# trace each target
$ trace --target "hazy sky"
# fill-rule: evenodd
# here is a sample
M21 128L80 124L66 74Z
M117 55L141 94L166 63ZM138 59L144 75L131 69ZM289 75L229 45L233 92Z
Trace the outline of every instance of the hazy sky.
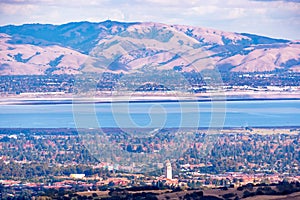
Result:
M12 0L0 0L0 25L12 24L35 23L43 23L60 24L72 21L88 21L97 22L107 20L107 19L121 21L147 21L160 22L170 24L180 24L201 26L214 28L227 31L252 33L279 38L300 39L300 0L182 0L110 0Z

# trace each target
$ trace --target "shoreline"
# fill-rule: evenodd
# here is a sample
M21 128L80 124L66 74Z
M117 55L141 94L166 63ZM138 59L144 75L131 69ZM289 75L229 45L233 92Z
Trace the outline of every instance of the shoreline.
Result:
M288 100L300 100L300 90L295 91L254 91L221 91L202 93L196 93L174 92L167 93L161 92L136 92L134 93L122 92L114 94L102 93L80 94L71 94L73 93L57 95L34 93L30 95L25 93L21 95L0 95L0 105L31 105L54 104L71 104L94 103L98 104L103 103L153 103L176 102L200 102L241 101L247 101Z
M0 106L3 105L49 105L72 104L97 104L118 103L175 103L180 102L184 103L193 102L234 102L257 101L299 101L300 99L299 97L291 98L235 98L206 98L188 99L189 98L173 99L175 98L170 99L157 97L151 99L145 98L125 99L117 98L111 99L105 98L83 99L61 98L41 98L19 99L4 99L0 100Z
M210 130L219 130L224 134L228 131L240 131L242 130L246 132L252 132L264 130L287 130L300 131L300 126L253 126L249 127L204 127L192 128L188 127L178 128L169 128L169 127L161 129L162 130L166 131L179 130L190 130L188 131L195 130L201 130L205 131ZM0 127L0 134L2 134L1 131L8 130L34 130L32 131L41 130L48 131L55 130L59 131L63 130L71 132L74 131L80 130L92 132L91 131L103 130L104 131L119 130L123 130L121 129L116 127L112 127L92 128L78 128L74 127L70 128L66 127L48 128L32 128L12 127L14 128L8 127ZM152 130L155 128L130 128L129 126L128 130Z

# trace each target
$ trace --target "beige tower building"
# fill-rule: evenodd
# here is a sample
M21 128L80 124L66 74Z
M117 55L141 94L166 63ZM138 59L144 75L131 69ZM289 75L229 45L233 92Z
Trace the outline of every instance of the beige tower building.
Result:
M170 162L169 159L166 163L166 178L168 179L172 179L172 167Z

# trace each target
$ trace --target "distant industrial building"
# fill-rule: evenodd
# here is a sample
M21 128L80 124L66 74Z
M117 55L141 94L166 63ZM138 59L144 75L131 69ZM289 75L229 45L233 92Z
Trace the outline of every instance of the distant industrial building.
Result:
M75 179L81 179L85 177L85 174L70 174L70 178Z

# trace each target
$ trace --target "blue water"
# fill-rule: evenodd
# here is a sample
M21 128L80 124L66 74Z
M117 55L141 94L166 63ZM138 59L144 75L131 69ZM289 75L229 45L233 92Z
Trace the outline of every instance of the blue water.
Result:
M70 104L36 105L0 105L0 128L7 128L85 128L108 127L126 127L151 128L206 127L237 127L248 126L252 127L259 126L300 126L300 100L265 100L263 101L241 101L219 102L214 103L210 102L198 102L180 103L176 102L152 103L121 103L81 104L74 105Z

